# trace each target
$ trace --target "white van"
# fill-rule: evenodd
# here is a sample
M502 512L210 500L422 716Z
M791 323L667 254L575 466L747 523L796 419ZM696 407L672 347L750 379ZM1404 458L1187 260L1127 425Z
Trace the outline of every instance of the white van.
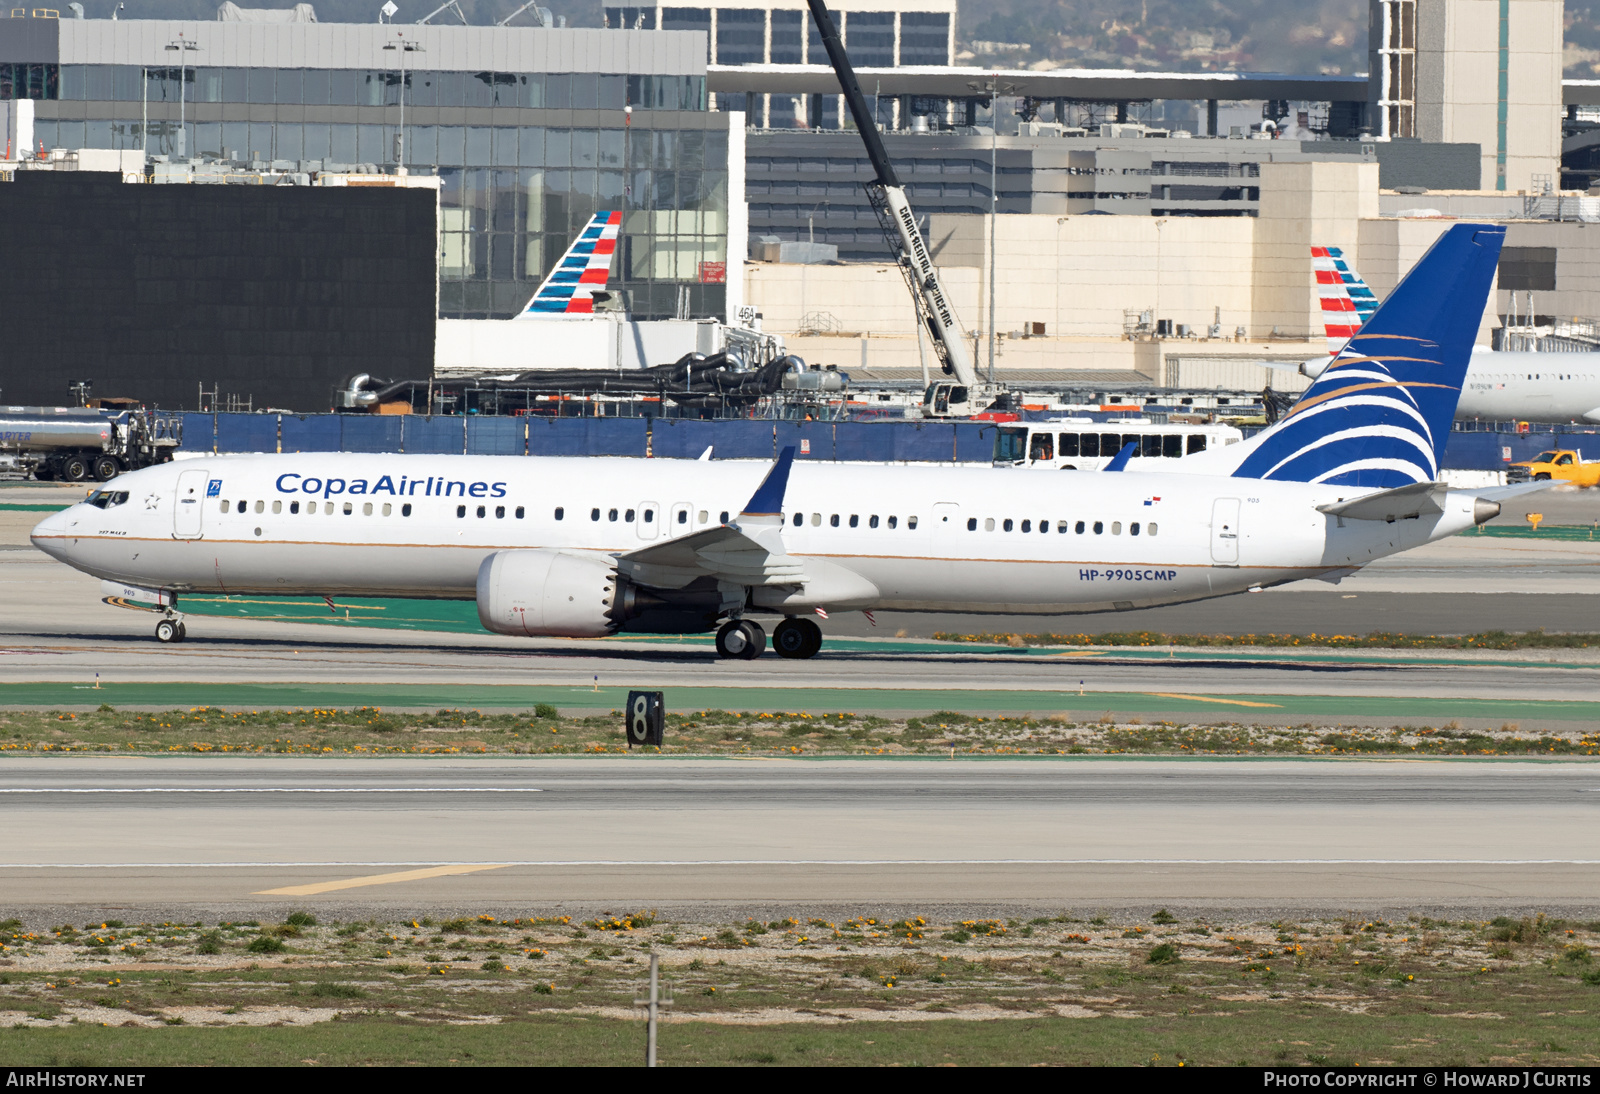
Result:
M1241 442L1244 434L1233 426L1216 424L1202 425L1157 424L1143 418L1129 418L1097 423L1085 418L1011 424L997 427L993 459L996 466L1022 466L1039 469L1102 470L1130 440L1140 444L1135 460L1167 460Z

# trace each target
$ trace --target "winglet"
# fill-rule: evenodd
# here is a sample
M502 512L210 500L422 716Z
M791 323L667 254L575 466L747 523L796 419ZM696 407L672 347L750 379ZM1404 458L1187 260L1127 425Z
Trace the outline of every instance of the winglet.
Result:
M781 513L788 477L795 454L793 445L783 448L769 473L741 512L740 516L776 516Z
M1126 443L1112 460L1102 470L1106 472L1120 472L1125 470L1130 459L1137 454L1139 446L1137 440Z

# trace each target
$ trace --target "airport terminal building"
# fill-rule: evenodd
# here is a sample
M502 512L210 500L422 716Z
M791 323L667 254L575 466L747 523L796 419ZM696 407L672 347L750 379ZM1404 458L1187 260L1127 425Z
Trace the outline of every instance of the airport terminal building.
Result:
M0 98L34 101L30 149L141 149L151 156L268 164L306 171L357 167L437 173L440 181L439 316L506 319L519 311L577 231L600 209L624 209L623 251L612 281L637 317L724 313L730 208L742 209L741 195L730 196L729 147L740 143L739 115L708 111L704 34L618 30L378 24L267 24L213 21L0 19Z

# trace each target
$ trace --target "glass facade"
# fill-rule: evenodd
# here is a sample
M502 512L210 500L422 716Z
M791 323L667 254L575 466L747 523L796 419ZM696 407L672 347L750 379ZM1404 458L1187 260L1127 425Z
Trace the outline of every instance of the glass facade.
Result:
M704 77L565 73L454 72L420 69L405 72L403 156L409 169L440 176L440 316L454 318L507 318L519 313L573 237L596 211L621 208L625 220L612 282L637 318L671 317L687 284L692 315L720 315L725 309L728 187L726 130L709 128ZM43 65L0 65L0 96L57 100L38 107L34 135L45 148L145 148L151 154L177 155L179 86L183 86L188 153L192 158L286 162L307 171L364 165L390 170L401 147L398 109L402 90L399 71L371 70Z

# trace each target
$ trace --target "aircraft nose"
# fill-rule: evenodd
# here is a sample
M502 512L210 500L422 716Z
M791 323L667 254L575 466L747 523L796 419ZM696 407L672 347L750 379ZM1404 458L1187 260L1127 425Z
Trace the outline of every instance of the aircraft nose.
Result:
M73 522L69 515L76 506L49 515L35 526L29 536L34 546L52 557L64 561L67 554L67 535Z

